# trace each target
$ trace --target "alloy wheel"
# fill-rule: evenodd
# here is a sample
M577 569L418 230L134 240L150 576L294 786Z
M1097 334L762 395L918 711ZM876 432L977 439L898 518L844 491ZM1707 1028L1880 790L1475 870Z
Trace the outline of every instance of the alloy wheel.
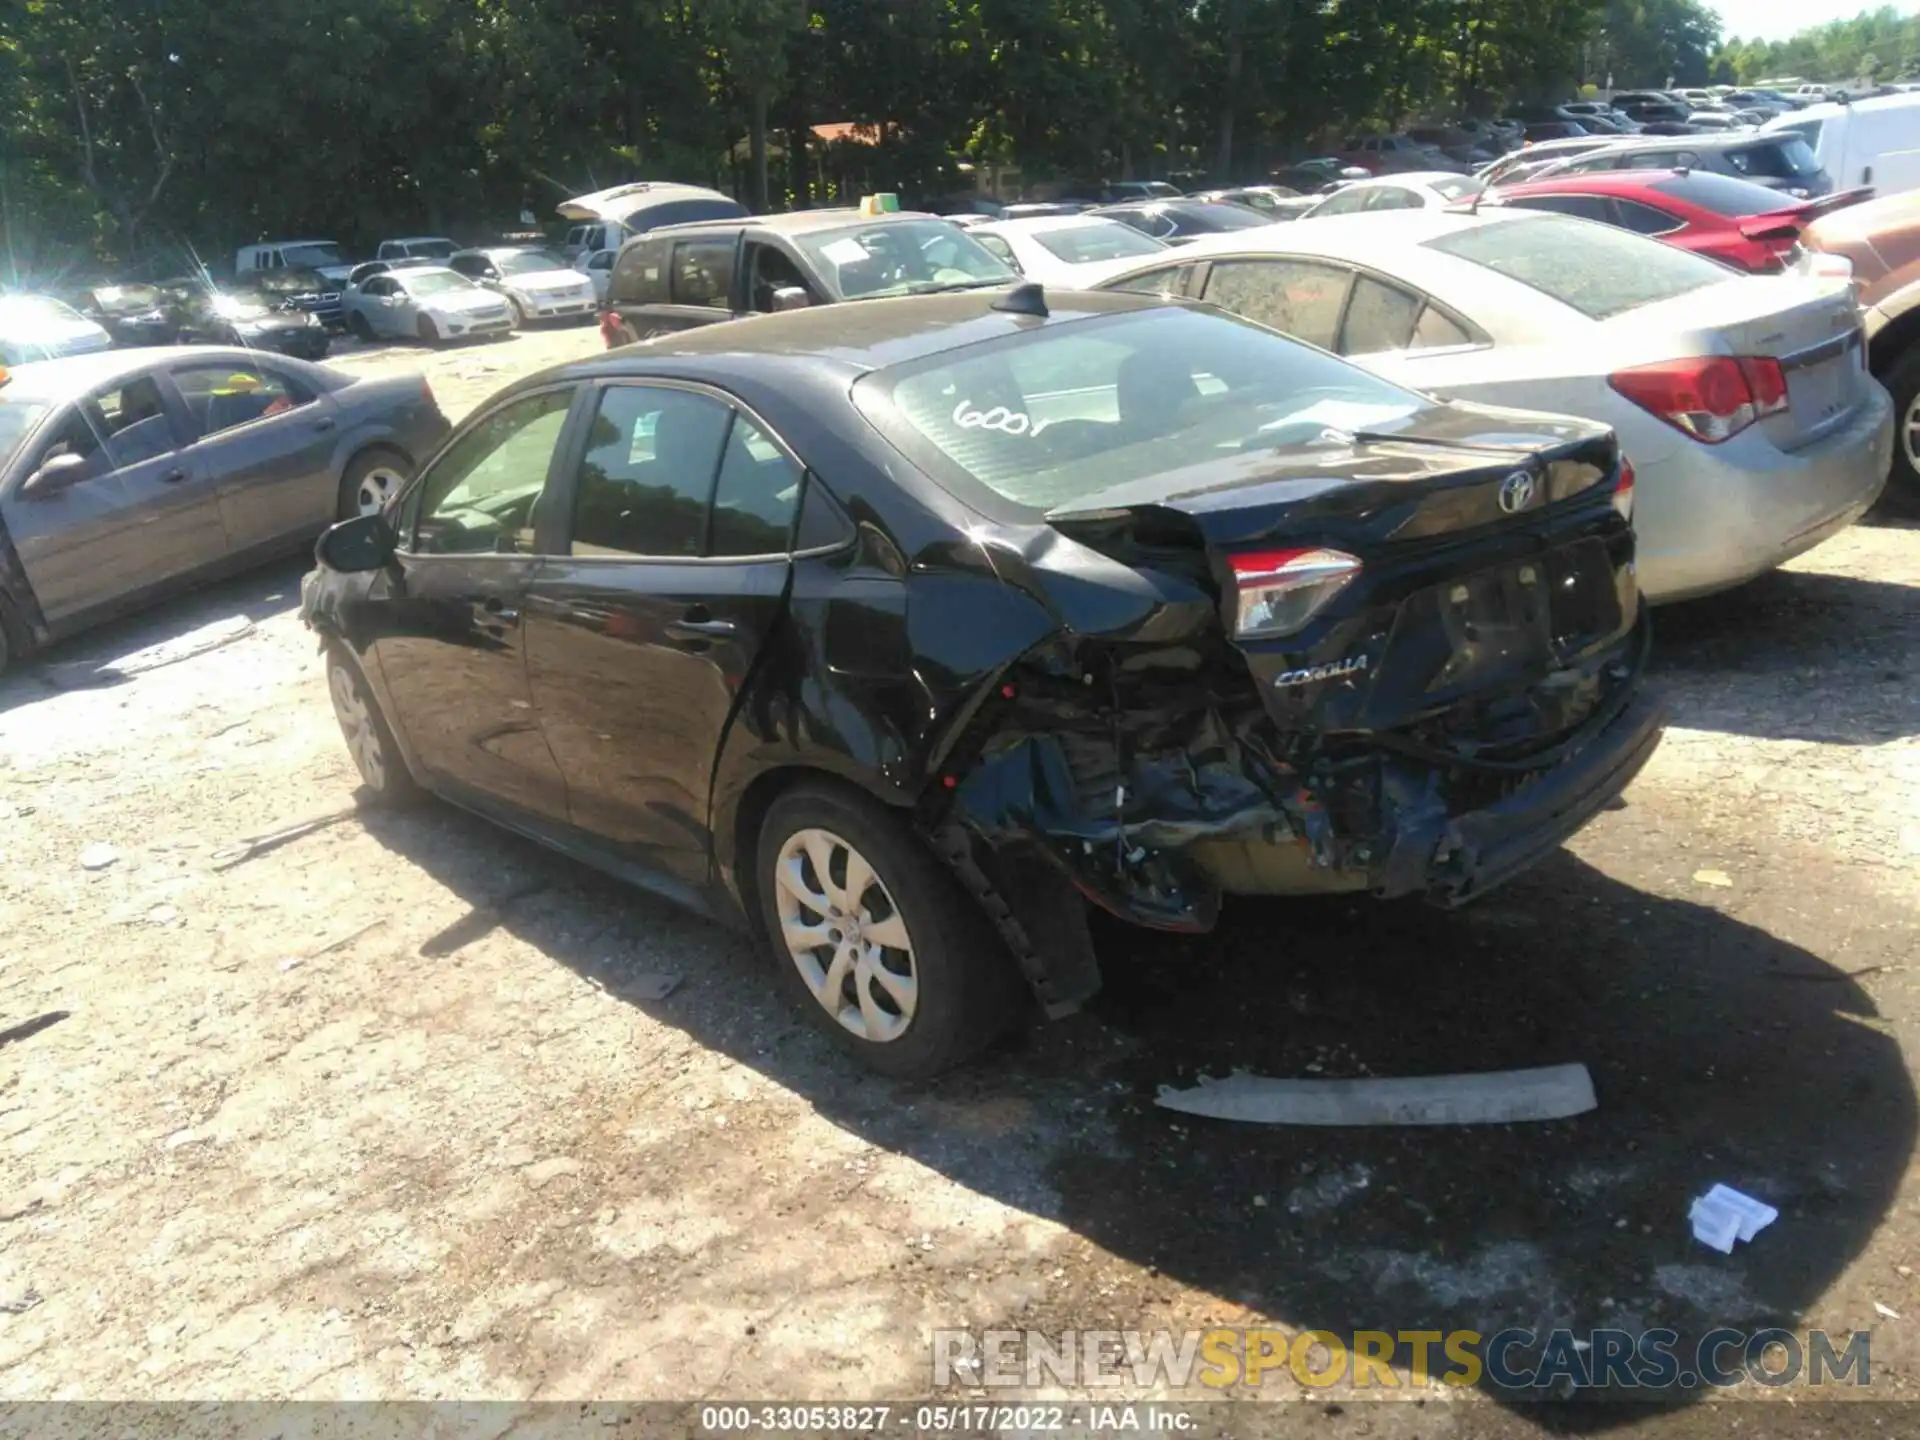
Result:
M377 465L360 478L355 498L358 514L363 516L380 513L403 482L401 474L391 466Z
M385 792L388 783L387 756L369 704L362 693L358 681L345 664L336 661L330 666L329 683L334 708L351 756L364 781L374 792Z
M845 840L825 829L797 830L780 849L773 876L782 937L791 959L814 998L847 1032L879 1044L899 1039L912 1024L918 1001L918 978L912 941L905 920L869 860Z
M1920 393L1909 404L1901 425L1901 439L1908 465L1916 472L1920 472Z

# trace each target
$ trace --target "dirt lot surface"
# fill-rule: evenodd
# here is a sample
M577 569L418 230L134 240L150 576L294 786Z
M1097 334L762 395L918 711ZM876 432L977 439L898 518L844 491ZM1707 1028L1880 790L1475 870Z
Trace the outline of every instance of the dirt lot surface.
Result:
M1676 728L1626 799L1537 871L1464 914L1358 904L1239 906L1205 942L1103 936L1108 988L1085 1015L1032 1031L940 1086L912 1088L859 1073L781 1001L743 941L439 804L396 817L354 812L354 782L296 606L298 565L261 572L64 648L51 661L120 657L233 616L253 622L239 640L113 684L64 690L30 667L0 685L0 1398L911 1398L929 1394L931 1330L1247 1326L1386 1330L1620 1325L1871 1328L1873 1393L1920 1396L1920 1195L1913 1186L1920 1017L1920 531L1863 526L1746 591L1660 616L1658 673ZM1186 1119L1154 1106L1156 1087L1243 1067L1274 1075L1419 1075L1572 1061L1591 1068L1600 1107L1575 1121L1501 1128L1309 1132ZM1288 1406L1289 1421L1320 1434L1532 1433L1546 1418L1467 1390L1404 1406ZM455 416L523 368L598 346L590 328L429 356L401 349L343 355L343 368L425 365ZM1781 1219L1727 1258L1689 1238L1687 1202L1718 1180L1770 1199ZM1623 1433L1725 1434L1727 1419L1688 1405L1610 1411ZM236 840L329 814L338 821L244 859L223 854Z

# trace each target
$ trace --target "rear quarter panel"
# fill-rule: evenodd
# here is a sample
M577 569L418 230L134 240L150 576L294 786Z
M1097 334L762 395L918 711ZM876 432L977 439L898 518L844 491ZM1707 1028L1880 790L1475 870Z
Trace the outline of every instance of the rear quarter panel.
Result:
M341 418L341 434L335 450L334 473L339 475L353 456L372 446L383 445L397 450L417 467L425 462L440 446L452 428L428 391L425 376L415 375L356 380L331 393Z

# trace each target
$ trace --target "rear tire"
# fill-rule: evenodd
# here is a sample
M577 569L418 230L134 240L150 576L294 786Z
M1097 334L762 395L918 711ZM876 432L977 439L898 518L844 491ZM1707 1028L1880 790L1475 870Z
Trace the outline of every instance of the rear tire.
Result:
M338 643L330 643L325 651L328 691L350 755L361 780L364 802L381 808L396 808L416 801L421 793L358 666Z
M355 312L348 318L347 327L354 337L363 342L371 342L376 338L370 323L362 313Z
M1895 442L1892 462L1881 504L1887 512L1910 517L1920 517L1920 343L1902 352L1881 377L1893 400L1895 420Z
M0 676L4 675L10 665L27 657L31 649L29 638L15 608L5 595L0 595Z
M779 795L767 812L756 844L754 889L781 986L812 1020L870 1068L896 1078L929 1079L972 1058L1015 1020L1021 989L1015 966L975 905L903 816L854 791L808 782Z
M369 450L354 457L343 472L337 507L337 519L344 520L379 512L393 496L412 476L413 466L396 452L385 450Z

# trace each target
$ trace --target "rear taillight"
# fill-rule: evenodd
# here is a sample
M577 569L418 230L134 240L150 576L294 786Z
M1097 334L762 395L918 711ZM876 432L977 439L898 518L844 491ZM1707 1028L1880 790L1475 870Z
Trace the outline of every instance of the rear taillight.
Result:
M1629 368L1610 375L1609 384L1620 394L1702 443L1717 444L1731 438L1758 420L1788 408L1786 379L1778 361L1770 357L1689 357L1688 358Z
M1611 501L1613 508L1626 520L1631 522L1634 506L1636 476L1631 461L1622 455Z
M1361 572L1362 561L1343 552L1318 548L1237 553L1229 558L1235 582L1235 636L1242 639L1281 636L1297 632Z

